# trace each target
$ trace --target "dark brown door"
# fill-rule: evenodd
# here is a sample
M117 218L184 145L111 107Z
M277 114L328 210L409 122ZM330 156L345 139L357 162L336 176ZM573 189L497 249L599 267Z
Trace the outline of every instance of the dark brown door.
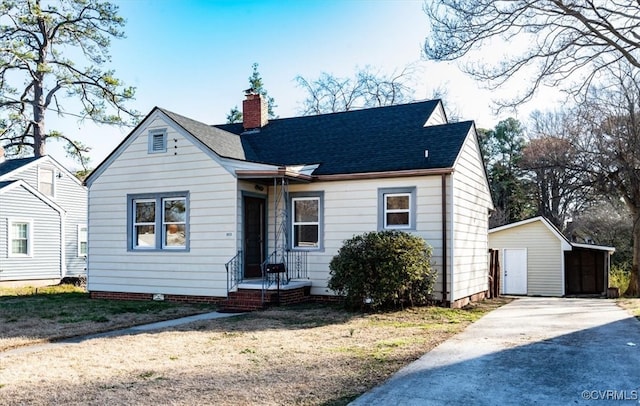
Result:
M265 199L246 196L243 198L244 214L244 273L244 277L247 278L261 277L262 274L260 266L265 259L264 248L266 234L265 229Z

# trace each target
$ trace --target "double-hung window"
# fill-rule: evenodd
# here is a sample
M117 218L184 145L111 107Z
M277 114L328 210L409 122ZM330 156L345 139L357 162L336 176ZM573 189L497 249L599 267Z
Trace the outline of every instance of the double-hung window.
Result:
M188 250L188 192L183 192L176 193L135 195L128 196L129 206L128 215L129 233L129 247L133 250Z
M54 171L52 168L40 167L38 170L38 190L45 195L50 197L54 197Z
M378 190L378 208L379 212L378 219L378 229L398 229L415 230L416 226L416 191L415 187L408 187L406 188L382 188Z
M314 192L312 193L291 193L290 209L291 217L291 248L305 250L320 250L323 246L322 236L323 236L323 192Z
M9 257L27 257L31 256L32 250L32 240L33 224L31 220L9 220L9 242L10 240L9 253Z
M87 257L87 247L88 241L87 224L79 224L77 227L77 235L78 257Z

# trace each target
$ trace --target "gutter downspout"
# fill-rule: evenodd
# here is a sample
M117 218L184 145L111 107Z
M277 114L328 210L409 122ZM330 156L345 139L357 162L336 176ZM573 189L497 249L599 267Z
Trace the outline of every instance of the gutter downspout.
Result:
M441 202L442 210L442 253L443 251L442 266L443 271L442 278L442 300L443 306L447 301L447 249L448 251L447 242L447 214L446 207L447 203L446 194L446 174L441 174L441 192L442 204Z
M60 279L64 278L67 274L66 263L66 229L65 225L66 221L66 213L59 213L60 225L60 258Z

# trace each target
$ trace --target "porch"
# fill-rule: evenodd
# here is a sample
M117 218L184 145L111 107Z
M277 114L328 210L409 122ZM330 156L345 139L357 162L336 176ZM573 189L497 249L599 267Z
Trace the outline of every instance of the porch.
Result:
M308 277L307 264L308 249L314 247L313 236L311 244L307 245L292 243L292 234L301 235L301 228L310 227L306 225L293 225L291 221L291 211L289 189L289 183L307 183L311 179L303 173L293 172L288 168L282 168L277 171L237 171L238 179L243 181L244 187L241 193L240 229L242 234L238 240L240 244L237 254L225 264L227 275L227 300L223 307L227 310L256 310L276 304L291 304L305 302L310 298L311 284ZM317 236L317 225L313 230Z
M237 311L241 312L259 310L273 306L298 304L310 301L311 281L303 280L290 281L285 285L272 285L263 290L262 280L248 280L238 284L236 290L228 293L228 299L222 303L223 311Z
M223 309L227 311L249 311L262 309L274 305L284 305L302 303L308 301L312 284L307 275L307 253L303 251L286 251L280 255L276 250L269 257L260 264L260 277L246 277L244 262L245 254L241 251L225 265L227 273L227 299L223 304Z

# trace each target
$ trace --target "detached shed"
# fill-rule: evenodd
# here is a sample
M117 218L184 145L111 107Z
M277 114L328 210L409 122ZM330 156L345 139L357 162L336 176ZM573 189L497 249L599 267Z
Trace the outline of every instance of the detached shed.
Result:
M489 230L489 248L500 251L501 269L501 294L555 296L593 294L606 294L611 255L616 248L587 244L572 243L551 223L543 217L536 217Z

